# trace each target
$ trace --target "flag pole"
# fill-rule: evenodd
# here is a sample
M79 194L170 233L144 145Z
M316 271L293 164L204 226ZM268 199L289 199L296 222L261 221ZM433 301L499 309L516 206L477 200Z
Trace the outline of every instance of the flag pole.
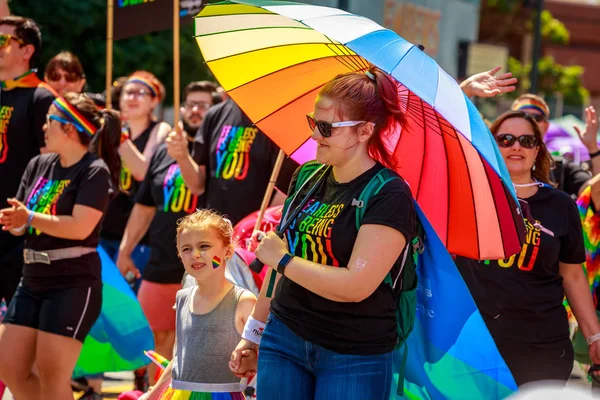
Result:
M284 151L280 149L269 181L257 219L255 224L254 231L260 230L259 229L266 209L269 205L272 195L275 184L280 172L281 167L283 163L285 156Z
M174 125L175 129L179 131L180 107L180 17L179 0L173 0L173 86Z
M105 109L112 109L112 92L113 70L113 34L114 12L114 0L107 0L107 27L106 50L106 70L105 93Z

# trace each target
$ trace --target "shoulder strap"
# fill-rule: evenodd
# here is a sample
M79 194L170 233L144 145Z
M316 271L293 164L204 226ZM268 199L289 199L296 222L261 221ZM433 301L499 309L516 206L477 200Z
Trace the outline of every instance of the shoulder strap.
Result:
M373 177L365 187L359 196L358 200L355 204L354 200L352 205L356 205L356 228L359 230L366 210L368 201L372 196L377 195L387 182L400 178L388 168L383 168Z

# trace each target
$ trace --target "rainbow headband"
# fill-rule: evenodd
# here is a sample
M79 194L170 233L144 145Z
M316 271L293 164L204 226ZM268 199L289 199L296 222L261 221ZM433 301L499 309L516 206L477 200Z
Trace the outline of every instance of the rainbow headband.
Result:
M52 104L68 118L72 122L74 127L80 132L84 132L91 137L97 132L97 128L76 110L76 108L69 103L62 97L57 97Z
M141 76L137 75L133 75L127 80L126 84L129 83L138 83L148 87L154 97L159 97L159 88L156 87L152 82L145 78Z
M518 103L516 107L513 109L518 110L524 110L531 109L539 111L539 112L547 118L549 117L548 112L546 108L543 103L540 102L533 99L527 99Z

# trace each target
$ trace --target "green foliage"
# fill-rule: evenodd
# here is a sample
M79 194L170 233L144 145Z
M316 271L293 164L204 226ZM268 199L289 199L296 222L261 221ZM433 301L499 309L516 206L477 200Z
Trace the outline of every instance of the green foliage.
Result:
M547 39L554 43L559 44L568 44L570 39L570 33L562 22L555 18L553 16L549 11L545 10L541 13L541 31L542 37Z
M87 76L87 91L103 92L105 85L106 61L106 0L86 0L82 1L62 0L38 1L14 1L10 3L11 13L32 18L41 26L43 38L42 59L38 66L41 75L48 60L61 51L70 50L80 58ZM168 94L165 104L172 104L173 80L173 68L172 31L169 30L114 42L113 59L113 78L127 75L139 69L147 70L155 74L165 85ZM206 66L193 36L194 32L193 25L181 26L180 48L181 60L181 83L183 87L192 80L213 79Z
M585 68L578 66L568 66L557 64L552 56L541 57L538 63L538 67L540 83L539 87L542 94L546 97L552 97L558 92L563 94L565 104L574 105L581 105L586 104L589 98L589 91L582 86L582 76ZM508 63L508 69L520 81L520 91L511 93L515 97L522 93L527 93L531 86L530 78L531 67L530 63L524 65L517 59L510 57Z

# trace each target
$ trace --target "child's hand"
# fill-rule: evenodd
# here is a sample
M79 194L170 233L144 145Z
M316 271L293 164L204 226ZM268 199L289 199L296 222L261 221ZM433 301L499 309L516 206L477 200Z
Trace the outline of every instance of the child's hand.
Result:
M234 372L236 376L241 378L245 377L248 378L256 374L257 364L258 357L256 352L251 349L246 349L241 352L242 356L240 362L239 368Z

